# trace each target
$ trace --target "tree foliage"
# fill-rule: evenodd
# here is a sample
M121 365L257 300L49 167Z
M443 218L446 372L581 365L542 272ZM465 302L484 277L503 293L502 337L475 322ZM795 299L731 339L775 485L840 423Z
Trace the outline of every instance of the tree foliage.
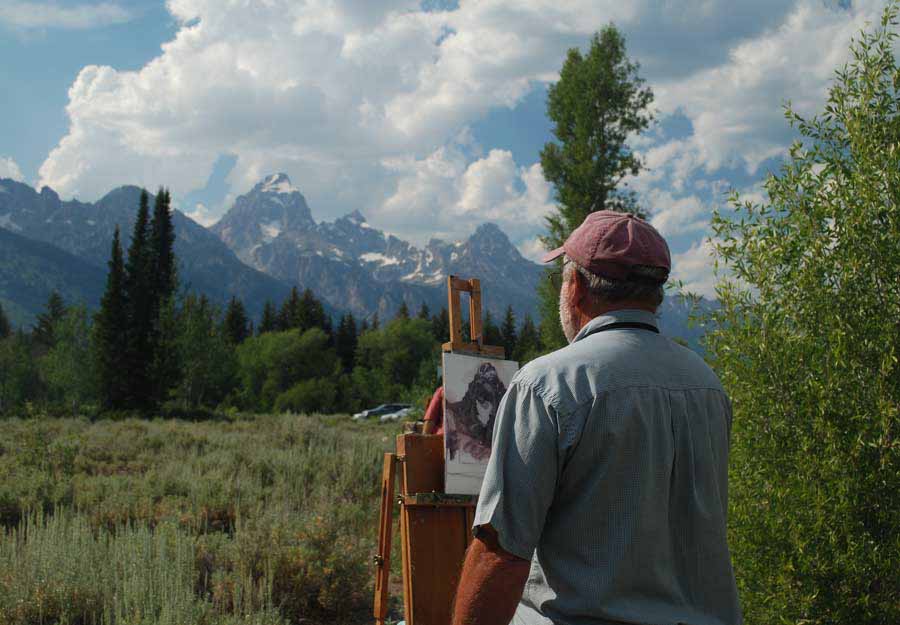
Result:
M837 73L822 113L807 119L787 106L786 116L802 135L779 173L766 180L768 201L758 205L732 197L733 214L719 212L713 219L715 258L719 267L727 269L716 290L721 307L713 315L715 329L707 336L707 352L733 399L734 419L731 478L730 541L747 623L900 623L900 418L900 279L900 72L894 56L897 4L890 3L877 30L861 34L851 46L850 62Z
M128 314L129 310L125 290L125 271L119 231L117 226L114 233L107 277L106 288L100 304L100 308L95 317L94 332L94 357L100 402L104 408L120 410L126 408L129 398L129 386L125 375L128 365Z
M6 339L10 336L12 332L12 328L8 318L5 313L3 309L2 304L0 304L0 340Z
M547 217L548 234L541 239L548 250L561 246L568 236L591 212L607 209L640 214L634 192L627 190L626 177L637 175L642 169L642 162L627 145L627 139L647 129L654 118L648 109L653 100L653 93L638 74L639 65L627 58L624 37L611 23L593 36L586 55L577 48L570 49L560 73L560 80L548 90L547 112L556 141L547 142L541 152L541 164L545 178L554 185L557 210ZM559 324L557 291L546 278L539 286L542 338L546 349L555 349L567 343Z

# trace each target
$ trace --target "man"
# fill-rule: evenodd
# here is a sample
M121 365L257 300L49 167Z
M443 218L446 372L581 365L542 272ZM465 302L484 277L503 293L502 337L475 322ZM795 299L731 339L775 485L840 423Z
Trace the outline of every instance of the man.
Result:
M718 379L698 355L659 334L655 315L671 265L667 242L647 222L630 215L602 210L591 214L559 249L545 256L545 263L565 255L559 304L561 321L570 345L530 363L517 373L499 407L493 435L493 446L474 521L476 537L466 557L455 606L454 625L521 623L531 625L599 625L629 623L647 625L733 625L742 622L726 538L727 470L731 421L730 403Z

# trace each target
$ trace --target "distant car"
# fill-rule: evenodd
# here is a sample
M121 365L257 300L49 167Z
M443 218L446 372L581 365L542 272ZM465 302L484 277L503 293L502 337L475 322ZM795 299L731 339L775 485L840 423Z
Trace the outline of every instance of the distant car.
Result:
M406 404L383 404L374 408L368 409L353 415L353 420L360 420L386 415L400 411L404 409L410 409L412 405Z
M382 423L400 420L405 418L411 414L413 409L411 407L407 407L399 410L395 412L385 414L380 417L380 421Z

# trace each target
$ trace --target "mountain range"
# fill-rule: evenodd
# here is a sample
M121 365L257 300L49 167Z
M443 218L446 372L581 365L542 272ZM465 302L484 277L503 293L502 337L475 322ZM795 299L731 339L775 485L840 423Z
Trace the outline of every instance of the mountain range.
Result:
M332 221L315 222L305 198L284 173L269 175L236 201L219 222L207 229L175 210L174 220L181 287L201 292L222 304L233 295L242 299L251 314L257 318L267 298L279 304L293 286L311 289L333 314L350 311L359 318L392 317L404 302L413 313L425 302L433 312L446 305L446 276L480 277L484 294L484 306L498 319L510 305L520 320L526 312L537 319L536 287L543 268L522 256L499 227L491 223L481 223L467 240L451 242L433 238L422 248L372 227L358 210ZM39 192L26 184L0 178L0 300L16 324L31 323L52 289L58 289L68 301L81 301L96 307L103 290L113 231L118 224L124 245L129 241L141 190L134 186L118 187L96 202L63 201L47 186ZM663 331L695 343L700 330L687 327L688 306L677 297L664 302L662 314Z

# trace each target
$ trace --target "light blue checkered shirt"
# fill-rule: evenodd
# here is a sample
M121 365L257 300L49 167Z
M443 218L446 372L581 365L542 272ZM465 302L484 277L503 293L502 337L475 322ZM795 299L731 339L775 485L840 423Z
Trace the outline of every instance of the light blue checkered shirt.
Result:
M618 310L593 319L567 347L533 361L517 373L500 406L493 435L493 448L475 515L475 526L491 524L498 533L501 546L510 553L531 561L531 571L513 623L571 625L632 623L655 625L736 625L742 621L726 537L728 455L731 424L731 405L717 377L697 354L647 329L598 329L617 322L637 322L657 326L654 314L638 310Z

